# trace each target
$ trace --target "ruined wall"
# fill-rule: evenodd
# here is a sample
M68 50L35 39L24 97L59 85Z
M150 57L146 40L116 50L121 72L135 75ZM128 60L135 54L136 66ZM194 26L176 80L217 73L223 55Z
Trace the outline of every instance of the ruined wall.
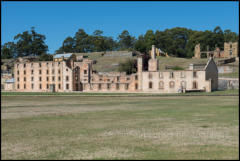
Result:
M239 89L239 79L237 78L219 78L218 81L218 90L222 90L233 89Z
M198 71L187 70L183 71L167 71L147 72L149 71L143 72L143 85L142 87L144 92L150 92L169 93L178 93L182 86L187 90L194 90L192 89L200 90L204 90L207 88L208 84L205 80L205 71ZM194 81L195 82L197 87L195 89L193 86ZM152 82L152 88L149 88L150 82ZM196 72L196 78L193 74L193 72ZM172 86L169 84L173 83L174 85ZM161 83L163 83L163 86L161 86Z
M231 42L228 42L230 43L225 42L224 45L224 57L226 58L235 57L239 57L238 42L233 42L235 43Z
M129 75L126 75L126 73L116 72L113 72L109 73L100 73L102 74L96 73L92 74L90 82L91 83L85 84L84 89L84 91L106 92L133 92L138 91L138 75L137 73Z
M197 44L195 47L194 52L194 58L200 59L201 58L200 45L201 44Z
M13 91L14 89L14 83L4 83L4 87L3 91Z

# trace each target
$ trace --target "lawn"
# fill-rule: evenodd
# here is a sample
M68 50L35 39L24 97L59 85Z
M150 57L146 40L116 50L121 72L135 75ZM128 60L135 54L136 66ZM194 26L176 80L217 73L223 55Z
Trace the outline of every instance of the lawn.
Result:
M239 159L239 138L238 140L239 133L238 96L173 96L151 97L153 96L136 97L132 96L112 97L105 95L88 97L79 95L71 96L42 96L30 95L26 96L14 95L6 96L2 95L1 112L1 147L2 159Z
M94 97L98 96L121 97L127 97L125 96L132 97L147 97L151 96L158 97L163 96L161 97L170 96L204 96L202 95L208 96L217 95L215 96L232 95L239 95L239 91L238 89L234 89L232 90L223 90L208 92L199 92L181 93L146 93L142 92L132 93L127 93L121 92L123 93L115 92L78 92L80 91L74 92L3 92L2 90L1 95L4 96L21 96L25 95L42 96L46 95L47 96L72 96L76 95L83 96L94 96Z

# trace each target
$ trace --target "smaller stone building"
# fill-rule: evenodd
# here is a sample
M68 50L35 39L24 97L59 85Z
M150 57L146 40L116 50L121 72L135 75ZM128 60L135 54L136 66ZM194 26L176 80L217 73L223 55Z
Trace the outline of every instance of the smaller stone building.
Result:
M201 51L200 48L200 44L198 44L195 46L194 53L194 57L192 58L196 58L199 59L203 57L204 54L207 58L213 57L216 58L228 58L239 57L238 42L225 42L224 45L224 51L221 51L219 47L216 47L214 51Z
M1 73L1 90L4 91L13 91L14 89L14 79L11 73Z

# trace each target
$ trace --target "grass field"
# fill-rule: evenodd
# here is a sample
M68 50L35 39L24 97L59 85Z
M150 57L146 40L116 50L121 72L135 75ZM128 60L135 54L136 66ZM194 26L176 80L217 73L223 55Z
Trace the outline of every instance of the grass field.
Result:
M1 124L2 128L1 135L1 145L2 159L238 159L239 145L239 117L238 96L172 96L154 97L150 96L142 97L141 96L135 97L124 96L120 97L98 96L85 97L80 95L72 96L57 95L45 96L27 95L29 96L13 95L6 96L1 95Z
M215 96L232 95L239 95L239 91L238 89L235 89L231 90L223 90L208 92L199 92L181 93L141 93L139 92L135 93L131 93L105 92L63 92L1 92L1 95L4 96L21 96L25 95L25 96L29 95L38 96L46 96L44 95L51 96L70 96L74 95L85 96L102 96L121 97L119 96L128 97L147 97L151 96L158 97L163 96L161 97L170 96L204 96L202 95L208 96L217 95Z

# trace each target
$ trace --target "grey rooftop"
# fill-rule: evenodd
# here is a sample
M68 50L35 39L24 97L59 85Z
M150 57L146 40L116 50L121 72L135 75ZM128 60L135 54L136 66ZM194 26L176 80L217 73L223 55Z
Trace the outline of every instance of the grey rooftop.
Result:
M62 58L60 57L68 58L73 54L71 53L67 53L63 54L58 54L54 55L53 59L54 58Z

